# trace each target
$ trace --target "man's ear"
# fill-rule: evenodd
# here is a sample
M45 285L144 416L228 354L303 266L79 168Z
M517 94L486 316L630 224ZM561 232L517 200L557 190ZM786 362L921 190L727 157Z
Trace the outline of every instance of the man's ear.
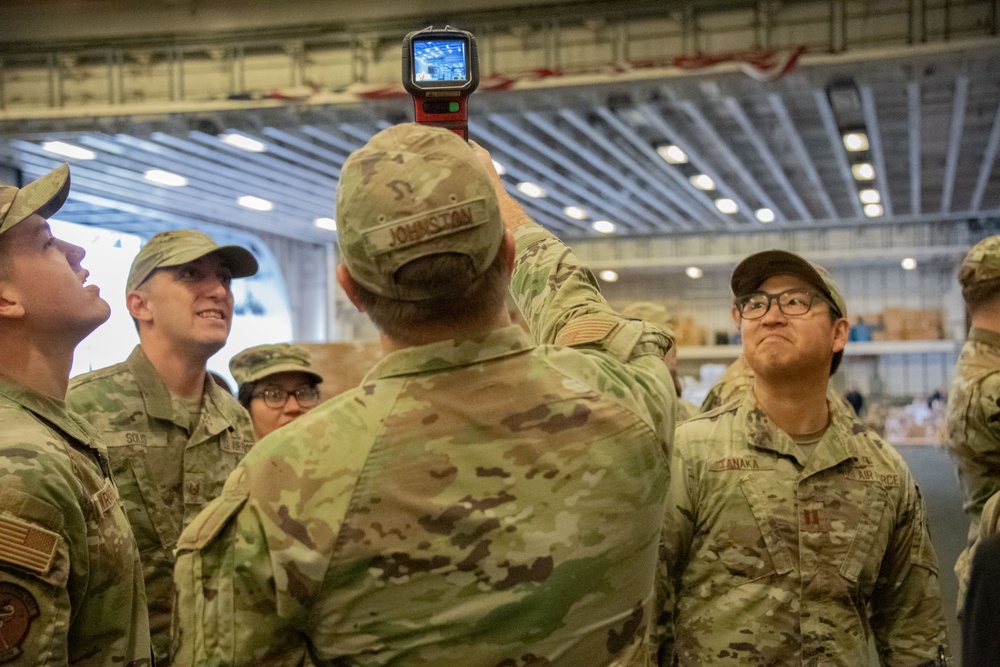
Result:
M504 274L509 279L512 275L516 257L516 250L514 238L509 231L505 231L505 238L500 247L500 252L504 254Z
M137 290L133 290L126 295L126 306L131 317L138 321L149 322L153 319L149 301L148 295L141 291Z
M847 319L843 318L839 318L834 325L834 339L833 352L835 353L844 349L849 337L850 325Z
M338 264L336 271L338 282L346 294L349 300L359 312L365 312L364 308L359 302L357 298L357 284L350 272L345 264Z
M19 293L13 285L5 281L0 281L0 317L11 319L23 318L26 312Z

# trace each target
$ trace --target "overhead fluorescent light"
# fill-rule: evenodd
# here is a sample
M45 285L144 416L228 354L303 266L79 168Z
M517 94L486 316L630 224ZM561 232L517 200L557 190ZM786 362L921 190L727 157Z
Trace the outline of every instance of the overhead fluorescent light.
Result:
M188 184L188 179L178 174L163 170L157 169L145 171L144 178L149 181L161 185L172 187L182 187Z
M576 206L568 206L563 209L564 214L568 217L575 220L582 220L587 217L586 211L580 207Z
M875 172L872 164L865 162L852 165L851 170L853 175L856 180L872 180L875 176Z
M859 197L862 203L869 204L877 204L881 202L880 193L875 189L870 188L859 191Z
M493 159L492 162L494 169L497 174L501 176L506 174L506 168L500 163Z
M685 270L685 274L692 279L700 279L703 275L703 270L696 266L690 266Z
M231 132L220 137L221 141L229 145L242 150L250 152L264 152L268 149L265 143L253 138L239 133Z
M843 135L843 140L845 147L848 151L855 152L864 151L869 149L869 144L867 136L864 132L848 132Z
M765 207L755 210L755 216L759 222L764 223L769 223L775 221L775 214L773 210Z
M545 197L546 193L545 189L535 183L529 182L522 182L517 185L518 191L531 198L540 198Z
M248 195L239 197L237 201L240 206L253 210L262 211L269 211L273 209L273 205L270 201L257 197Z
M715 182L711 177L705 174L697 174L697 175L690 177L690 181L693 186L701 190L706 191L715 189Z
M615 232L615 225L611 221L605 220L597 220L592 223L592 228L596 231L603 234L609 234Z
M92 160L96 158L96 153L85 148L76 145L61 141L49 141L42 143L42 148L47 151L53 153L72 159L87 160Z
M662 159L671 164L683 164L688 162L688 156L680 147L670 144L657 146L656 150Z
M732 198L717 198L714 203L717 209L724 214L735 214L738 210L738 205Z
M901 262L901 267L905 270L913 270L917 267L917 262L915 258L904 258Z
M335 231L337 230L335 218L325 217L321 217L314 220L314 225L318 228L330 231Z
M880 204L866 204L863 208L864 214L870 218L882 216L884 212L883 206Z
M616 282L619 278L619 274L612 270L603 270L598 273L600 279L606 282Z

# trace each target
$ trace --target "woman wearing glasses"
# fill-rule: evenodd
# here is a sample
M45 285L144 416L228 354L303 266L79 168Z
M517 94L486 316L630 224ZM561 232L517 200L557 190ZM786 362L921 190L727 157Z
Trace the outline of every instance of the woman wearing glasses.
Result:
M238 385L237 399L250 413L257 440L303 415L320 402L320 394L318 386L324 379L311 368L311 361L308 351L297 345L281 343L255 346L242 351L233 357L229 364L230 370Z

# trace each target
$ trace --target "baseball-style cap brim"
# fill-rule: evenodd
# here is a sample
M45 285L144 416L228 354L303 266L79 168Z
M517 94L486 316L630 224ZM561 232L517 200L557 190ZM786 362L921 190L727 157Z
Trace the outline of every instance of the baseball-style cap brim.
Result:
M290 363L276 364L267 366L259 371L247 374L241 385L251 382L255 382L282 373L302 373L310 377L317 383L323 383L323 377L317 373L304 367L300 364L289 362Z
M846 316L846 305L838 289L831 287L815 266L803 258L793 253L781 250L770 250L754 254L741 261L733 271L730 283L733 295L737 298L753 293L770 277L780 275L790 275L799 277L822 292L839 312L840 316Z
M34 214L47 219L57 212L65 202L70 190L70 174L68 165L64 164L22 188L16 188L12 200L7 204L0 203L0 234Z
M233 278L242 278L251 276L256 274L259 268L258 263L253 254L241 246L229 245L228 246L200 247L180 247L173 251L169 251L162 254L155 263L151 263L138 271L134 271L130 274L126 291L130 292L138 287L157 269L182 265L212 254L218 255L225 265L232 272Z

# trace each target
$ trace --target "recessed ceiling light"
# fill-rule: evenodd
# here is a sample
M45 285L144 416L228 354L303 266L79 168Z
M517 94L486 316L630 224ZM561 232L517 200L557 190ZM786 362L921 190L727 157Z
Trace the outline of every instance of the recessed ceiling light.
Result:
M859 192L859 197L862 203L869 204L876 204L880 203L880 194L877 190L869 188L870 189L864 189Z
M518 192L519 191L526 196L533 198L543 198L546 194L545 189L535 183L527 182L522 182L517 185Z
M325 217L321 217L314 220L314 225L318 228L330 231L335 231L337 230L335 218Z
M901 262L901 267L905 270L913 270L917 267L917 262L915 258L911 258L907 257L909 258L904 258Z
M851 170L853 175L856 180L870 180L874 179L875 174L873 166L869 163L865 162L852 165Z
M843 141L846 149L849 151L855 152L868 150L869 146L867 135L863 132L850 132L843 135Z
M502 175L506 174L506 168L502 164L498 162L494 159L492 162L495 171L498 175Z
M580 207L576 206L568 206L563 209L564 214L568 217L575 220L583 220L587 215L586 211Z
M242 196L237 199L240 206L250 209L260 211L269 211L273 209L273 205L270 201L254 196Z
M688 157L684 151L678 146L670 144L657 146L656 150L662 159L671 164L683 164L688 162Z
M48 141L41 144L42 148L47 151L69 158L83 160L90 160L95 159L96 155L94 152L76 145L61 141Z
M607 220L597 220L592 223L592 228L596 231L603 234L609 234L615 232L615 224Z
M705 174L697 174L697 175L690 177L690 181L693 186L704 191L715 189L715 182L711 177Z
M761 208L755 211L755 217L762 223L769 223L775 221L775 215L772 209L764 207L766 208Z
M700 279L703 275L703 270L696 266L689 266L685 271L687 276L692 279Z
M724 214L735 214L738 210L738 205L733 199L727 198L717 198L714 203L717 209Z
M189 182L187 178L177 174L163 170L153 169L145 172L143 177L147 180L161 185L173 187L179 187L186 186Z
M876 204L866 204L863 208L864 214L870 218L882 216L884 212L884 210L881 204Z
M250 152L264 152L268 149L265 144L258 140L239 133L232 132L221 136L221 141L231 146Z
M606 282L616 282L619 278L619 274L612 270L603 270L598 273L600 279Z

